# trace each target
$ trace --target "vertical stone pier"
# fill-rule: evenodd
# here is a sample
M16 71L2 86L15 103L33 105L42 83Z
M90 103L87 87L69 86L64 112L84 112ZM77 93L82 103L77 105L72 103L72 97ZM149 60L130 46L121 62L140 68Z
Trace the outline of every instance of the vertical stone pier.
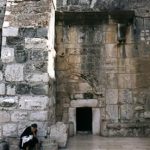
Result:
M2 38L1 55L2 67L0 77L0 137L3 138L16 138L19 136L26 126L28 126L32 123L37 123L39 128L38 133L39 138L46 136L48 127L55 123L55 113L54 108L55 102L54 85L53 83L55 79L54 68L54 60L55 56L54 43L54 28L55 6L55 2L50 0L41 1L11 0L7 0L5 15L2 30ZM17 147L12 141L14 140L9 140L11 145L10 149L17 149Z

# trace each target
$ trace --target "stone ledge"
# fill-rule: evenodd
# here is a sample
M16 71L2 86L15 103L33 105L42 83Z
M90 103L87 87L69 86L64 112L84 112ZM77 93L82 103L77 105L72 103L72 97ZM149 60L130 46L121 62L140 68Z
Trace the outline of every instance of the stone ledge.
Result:
M73 11L66 12L62 12L56 11L56 24L60 21L65 23L66 24L77 24L75 25L82 24L99 24L105 22L107 22L110 17L118 22L123 23L124 21L124 23L128 22L132 22L134 15L134 11L122 11L118 10L120 11L112 11L108 12L110 11L96 12L71 12Z
M150 124L148 123L144 123L140 122L142 123L130 123L126 124L128 123L124 124L118 123L111 124L107 124L107 128L110 129L115 129L128 128L137 128L150 127Z

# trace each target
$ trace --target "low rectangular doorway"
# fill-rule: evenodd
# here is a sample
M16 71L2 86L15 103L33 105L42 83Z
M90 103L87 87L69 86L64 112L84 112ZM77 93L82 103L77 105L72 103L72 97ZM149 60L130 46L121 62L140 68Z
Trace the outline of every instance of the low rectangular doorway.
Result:
M77 132L81 132L92 133L92 108L90 107L78 107L80 108L76 108L76 130Z

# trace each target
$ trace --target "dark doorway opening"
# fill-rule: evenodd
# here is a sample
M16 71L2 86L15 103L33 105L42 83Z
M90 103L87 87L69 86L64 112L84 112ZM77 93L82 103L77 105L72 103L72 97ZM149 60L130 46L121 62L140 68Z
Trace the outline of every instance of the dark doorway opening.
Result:
M81 132L79 131L83 132L87 131L85 132L91 133L92 131L92 108L88 107L80 107L82 108L77 108L76 111L76 119L77 129L76 127L77 131L77 132Z

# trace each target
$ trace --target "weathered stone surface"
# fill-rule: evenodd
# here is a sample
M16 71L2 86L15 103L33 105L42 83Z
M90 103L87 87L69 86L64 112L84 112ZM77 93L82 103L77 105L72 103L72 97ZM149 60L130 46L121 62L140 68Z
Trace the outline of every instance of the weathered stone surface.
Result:
M36 95L47 95L48 94L49 86L47 85L37 84L39 85L33 85L31 89L31 92Z
M12 65L8 65L6 66L5 75L7 81L23 81L24 79L23 71L24 65L18 64L10 64Z
M38 28L37 31L37 37L41 37L40 38L42 37L47 38L48 34L48 28Z
M51 126L50 137L51 138L57 141L58 142L58 146L61 147L65 147L67 143L67 138L68 138L67 134L68 136L67 131L67 126L62 122L57 122L56 125L53 125Z
M41 121L43 122L39 121L36 121L36 122L38 125L38 130L37 137L38 135L43 137L47 136L48 133L47 133L49 126L48 125L48 121ZM52 119L51 121L53 121Z
M15 95L16 93L16 89L15 85L7 85L6 89L7 88L6 94L9 95Z
M82 93L86 93L87 91L91 91L92 89L92 87L87 83L79 83L79 89Z
M118 102L118 89L107 89L106 92L106 104L117 104Z
M33 111L35 112L30 112L29 119L32 121L46 121L48 118L48 112L46 111Z
M135 106L134 110L136 111L140 111L144 110L144 106L140 105L139 106Z
M26 120L27 122L28 118L28 112L24 111L15 111L11 113L11 121L14 122L18 122L25 121Z
M127 104L125 103L132 104L133 103L132 92L131 90L127 89L120 89L119 92L119 102L123 103Z
M37 28L31 27L25 28L21 27L20 29L19 27L19 34L21 37L34 38L47 38L48 34L48 28L43 28L39 27Z
M44 96L21 96L20 101L19 99L19 103L20 109L29 110L43 110L49 108L47 107L52 105L50 99L48 97Z
M5 141L0 141L0 149L3 150L9 150L9 146L7 142Z
M2 47L1 57L2 61L2 62L7 63L15 61L14 60L14 48L4 47Z
M37 49L42 50L40 49L45 50L47 49L47 40L46 39L38 38L25 38L25 47L26 49L30 49L39 50Z
M0 97L0 109L14 109L15 106L16 108L18 101L18 97L14 96L16 97Z
M37 36L36 35L37 29L35 28L19 28L19 35L23 37L33 38Z
M118 83L117 74L107 74L107 88L114 89L112 88L117 89L118 85Z
M28 55L27 51L23 50L19 51L20 50L16 50L15 55L15 59L17 63L25 63L27 61Z
M1 111L0 114L0 123L6 123L10 121L10 114L9 113L5 111Z
M26 84L20 84L16 85L16 93L19 94L29 94L30 92L30 87L31 89L30 85Z
M1 0L0 3L0 7L4 7L6 4L6 0Z
M45 150L50 150L48 149L54 150L58 150L58 144L54 142L50 139L45 139L43 140L42 141L42 148Z
M4 83L0 83L0 95L4 95L5 93L5 84Z
M111 120L113 122L118 122L118 106L116 105L107 105L106 108L106 119Z
M95 99L88 99L84 100L86 99L83 99L79 100L72 100L70 104L72 108L73 107L97 107L98 103L99 102Z
M47 61L48 59L48 51L31 51L30 54L30 60L35 61Z
M150 112L144 112L144 118L149 119L150 119Z
M83 99L84 98L83 94L76 94L72 97L75 99Z
M0 81L3 80L3 74L1 70L0 73Z
M10 123L12 124L7 124L3 125L3 136L17 136L17 126L18 125L14 124Z
M49 81L49 77L48 73L42 73L44 74L40 73L42 74L37 73L39 74L30 74L26 76L26 80L30 82L48 82Z
M105 34L107 35L105 35L105 42L106 44L113 44L117 42L117 35L116 35L116 32L106 32ZM117 52L114 52L114 55L115 57L118 55L115 55L115 54L117 54ZM111 52L109 52L109 55L111 54ZM106 49L109 50L109 49ZM115 50L116 51L116 50ZM107 56L108 56L108 55Z
M6 27L8 28L3 28L3 33L1 34L5 37L6 36L7 37L12 36L13 37L18 36L18 28L14 27Z
M127 105L122 105L121 108L121 119L124 120L128 120L133 118L133 106L130 104L125 104Z
M105 66L106 72L107 73L117 73L117 59L115 58L109 58L108 60L108 57L105 61L104 68Z
M118 82L119 88L127 88L131 89L133 87L132 82L133 84L133 81L130 74L118 74Z
M43 73L47 71L47 64L48 66L47 62L43 61L45 62L41 61L37 61L32 63L31 62L26 64L25 67L25 71L28 72L33 72L31 71L39 72L43 72Z
M39 137L42 138L46 136L48 125L55 123L53 104L55 100L54 96L53 81L50 81L51 90L50 91L50 97L44 95L48 95L49 81L49 76L47 72L48 60L48 52L50 49L54 49L54 6L52 5L52 1L47 0L45 1L34 1L29 4L27 1L19 1L19 3L16 1L13 2L0 0L0 45L3 49L0 48L2 53L1 55L2 63L0 61L0 95L2 95L0 98L0 117L2 117L2 112L5 118L0 120L0 137L10 137L18 136L23 130L21 126L25 128L33 123L37 123L39 127L38 129ZM18 143L13 142L13 139L10 143L10 150L18 150ZM50 63L54 63L54 57L49 57ZM25 80L24 76L25 77L29 75L31 80ZM28 71L26 67L28 63L31 66ZM12 116L9 119L5 111ZM34 97L33 94L40 95L44 96L40 96ZM52 46L49 49L48 46ZM33 69L31 64L33 64ZM3 22L4 16L5 18ZM30 75L34 75L31 77Z
M22 37L15 37L9 36L11 37L6 37L6 44L10 46L15 46L13 45L17 46L25 44L24 43L24 38Z

